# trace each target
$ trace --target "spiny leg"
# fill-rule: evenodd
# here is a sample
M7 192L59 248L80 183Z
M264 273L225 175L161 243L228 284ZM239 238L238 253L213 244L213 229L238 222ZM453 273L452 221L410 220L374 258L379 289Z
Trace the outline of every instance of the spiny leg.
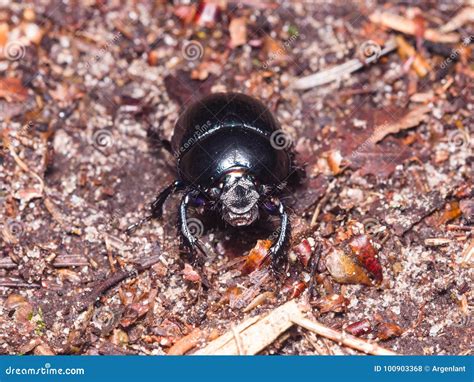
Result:
M285 261L285 256L284 252L285 246L289 238L290 230L290 226L289 219L283 204L281 201L277 201L277 209L276 214L278 214L280 218L280 225L277 238L274 242L269 252L272 259L272 269L274 273L279 274L281 273L280 266L284 265Z
M151 214L145 217L138 222L131 225L126 229L126 234L131 234L142 225L152 219L156 219L161 218L163 210L163 206L167 198L173 193L183 188L184 185L182 181L176 180L171 184L163 190L160 193L151 204Z
M178 223L180 232L183 239L184 244L194 256L196 247L206 258L210 255L209 254L204 247L204 246L198 237L199 235L194 235L189 226L188 221L187 211L188 207L194 203L197 195L196 191L192 190L186 193L183 197L181 201L179 212L179 221ZM203 227L199 227L199 229L203 229Z

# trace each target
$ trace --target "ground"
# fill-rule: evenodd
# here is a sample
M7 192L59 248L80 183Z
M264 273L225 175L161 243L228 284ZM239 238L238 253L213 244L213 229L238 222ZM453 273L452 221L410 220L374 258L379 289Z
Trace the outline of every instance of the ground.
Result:
M0 110L2 147L0 161L0 354L142 354L191 353L248 317L269 312L293 298L306 308L308 317L340 331L345 331L401 354L469 354L472 350L471 291L474 220L472 135L473 127L472 3L457 1L421 1L408 8L405 2L237 2L221 0L190 5L160 1L124 5L98 1L80 2L74 6L62 2L14 3L0 10ZM272 274L264 258L268 239L278 222L264 219L248 229L234 230L199 208L192 212L193 231L209 253L202 268L182 249L176 230L177 194L166 203L163 219L148 222L129 236L123 230L144 216L153 197L176 177L175 158L162 148L161 139L171 139L174 123L187 105L208 94L221 91L239 91L261 99L281 123L283 145L293 152L305 175L282 195L291 215L292 235L287 251L289 262L279 275ZM264 354L361 354L355 350L294 325L260 353ZM295 80L355 59L363 66L319 86L299 89ZM187 334L197 333L195 342L182 346ZM403 18L393 25L386 14ZM396 40L396 50L382 51ZM375 63L364 62L375 54ZM456 18L463 11L471 17Z

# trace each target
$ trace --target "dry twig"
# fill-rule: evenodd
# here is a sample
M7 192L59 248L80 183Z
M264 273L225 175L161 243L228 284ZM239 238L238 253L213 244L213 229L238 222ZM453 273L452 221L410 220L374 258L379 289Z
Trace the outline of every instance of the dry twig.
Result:
M323 337L328 338L341 344L368 354L381 355L393 355L397 354L378 345L328 327L318 322L310 320L304 316L302 311L298 306L294 299L282 305L274 310L267 315L261 315L248 319L225 334L210 343L204 348L194 353L197 355L237 355L243 353L245 348L245 354L257 354L272 343L284 332L294 324L296 324Z

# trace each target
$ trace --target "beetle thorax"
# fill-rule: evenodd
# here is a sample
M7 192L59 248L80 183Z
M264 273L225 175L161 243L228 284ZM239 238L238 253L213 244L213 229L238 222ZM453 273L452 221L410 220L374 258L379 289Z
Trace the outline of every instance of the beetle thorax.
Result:
M258 201L260 196L253 180L250 176L238 172L227 175L224 181L220 198L222 205L222 214L224 219L230 224L234 226L244 226L249 225L255 221L258 217Z

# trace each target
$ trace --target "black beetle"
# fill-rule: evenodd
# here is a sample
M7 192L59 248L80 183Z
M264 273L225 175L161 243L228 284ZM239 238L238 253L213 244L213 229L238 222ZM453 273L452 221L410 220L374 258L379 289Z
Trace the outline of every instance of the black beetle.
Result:
M217 93L206 97L187 108L177 121L170 146L171 151L177 160L178 179L162 191L151 205L151 214L140 222L129 227L127 231L130 232L147 220L161 217L163 205L168 196L177 191L184 191L179 210L179 227L185 245L193 252L196 246L202 250L197 239L192 235L187 222L187 210L189 206L202 206L219 211L223 219L232 226L248 226L258 219L260 211L280 216L280 225L270 252L273 268L276 272L280 262L286 258L283 256L284 246L288 240L290 227L288 216L283 204L278 198L288 179L297 167L293 165L293 156L290 149L291 142L269 110L259 100L240 93Z

